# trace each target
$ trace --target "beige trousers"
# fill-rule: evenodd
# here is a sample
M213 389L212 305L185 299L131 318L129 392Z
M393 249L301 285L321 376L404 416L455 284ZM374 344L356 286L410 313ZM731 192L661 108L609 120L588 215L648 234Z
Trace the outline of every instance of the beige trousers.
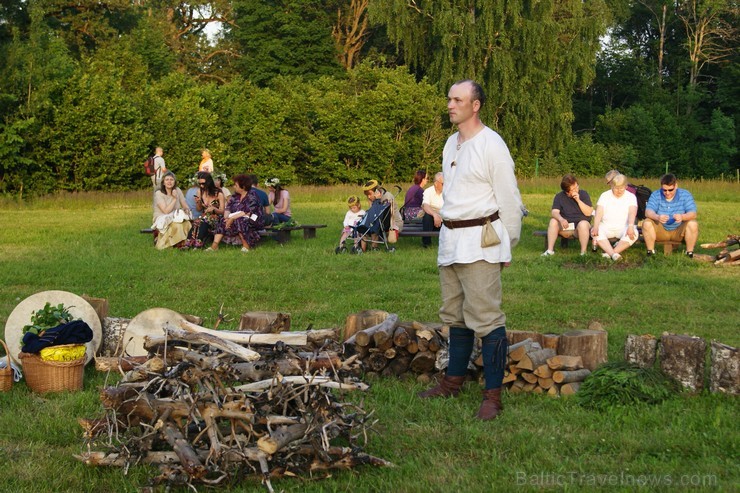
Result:
M482 338L498 327L504 326L506 321L505 315L501 310L502 295L501 278L501 264L478 261L470 264L453 264L449 266L443 266L439 267L442 299L442 305L439 311L442 322L451 327L466 327L474 331L475 335Z

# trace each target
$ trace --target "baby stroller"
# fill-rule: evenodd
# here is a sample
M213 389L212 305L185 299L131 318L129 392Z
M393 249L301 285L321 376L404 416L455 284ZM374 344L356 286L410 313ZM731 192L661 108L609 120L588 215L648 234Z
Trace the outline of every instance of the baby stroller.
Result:
M354 245L351 250L351 253L358 254L364 253L361 247L362 242L371 245L371 249L377 248L380 244L384 245L386 251L390 252L394 252L395 248L389 246L387 239L390 230L391 218L391 203L379 200L375 200L357 225L353 226Z

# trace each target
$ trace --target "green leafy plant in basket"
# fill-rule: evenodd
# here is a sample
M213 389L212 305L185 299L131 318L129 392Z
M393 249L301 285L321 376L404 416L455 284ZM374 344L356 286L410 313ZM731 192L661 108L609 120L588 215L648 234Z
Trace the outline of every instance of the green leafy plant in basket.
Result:
M66 307L61 303L53 307L48 301L43 308L35 311L31 317L31 323L23 327L22 333L31 332L38 335L46 330L71 321L75 319L69 311L70 307Z

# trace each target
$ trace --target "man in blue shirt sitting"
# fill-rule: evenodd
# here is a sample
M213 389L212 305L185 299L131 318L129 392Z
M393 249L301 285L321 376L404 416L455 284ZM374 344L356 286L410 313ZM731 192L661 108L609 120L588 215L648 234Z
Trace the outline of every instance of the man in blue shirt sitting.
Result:
M647 203L645 217L642 227L642 232L648 255L655 254L654 246L656 241L685 241L687 255L693 259L693 251L698 238L697 208L692 194L686 190L678 188L676 177L672 174L665 174L660 178L661 188L652 193Z

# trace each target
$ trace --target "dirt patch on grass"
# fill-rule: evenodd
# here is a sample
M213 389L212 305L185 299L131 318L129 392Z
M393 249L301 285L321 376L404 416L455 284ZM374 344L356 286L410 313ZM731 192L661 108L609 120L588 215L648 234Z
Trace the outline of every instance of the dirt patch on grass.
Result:
M621 271L641 267L643 262L628 262L623 260L618 262L587 262L583 263L575 262L567 262L562 264L563 268L582 271L598 270L596 271L616 270Z

